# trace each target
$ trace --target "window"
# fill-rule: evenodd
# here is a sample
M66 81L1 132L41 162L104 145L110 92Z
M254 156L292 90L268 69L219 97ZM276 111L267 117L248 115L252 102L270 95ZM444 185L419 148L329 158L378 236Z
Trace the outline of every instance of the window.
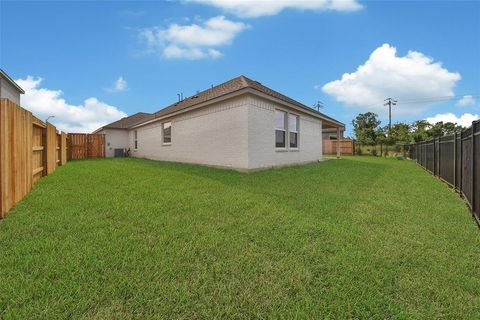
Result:
M137 149L138 147L138 139L137 141L138 135L137 130L135 130L134 133L134 149Z
M276 148L285 148L286 146L286 113L282 111L276 110L275 111L275 144Z
M290 148L298 148L298 137L299 139L298 130L298 116L289 113L288 118L289 138L289 142Z
M170 144L171 142L171 122L165 122L167 123L163 123L163 143L166 144Z

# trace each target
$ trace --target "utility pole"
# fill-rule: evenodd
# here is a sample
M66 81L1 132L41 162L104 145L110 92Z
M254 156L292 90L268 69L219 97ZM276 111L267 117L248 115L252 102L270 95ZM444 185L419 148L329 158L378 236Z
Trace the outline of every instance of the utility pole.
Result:
M383 105L386 106L388 105L389 109L389 135L391 132L391 108L396 105L398 101L395 100L391 98L388 98L383 101L387 102Z
M315 109L319 112L320 109L323 108L323 102L319 101L317 101L313 106L314 110Z

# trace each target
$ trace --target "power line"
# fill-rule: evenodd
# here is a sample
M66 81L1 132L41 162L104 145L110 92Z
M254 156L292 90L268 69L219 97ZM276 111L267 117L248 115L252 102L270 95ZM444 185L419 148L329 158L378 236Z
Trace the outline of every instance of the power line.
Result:
M474 98L480 97L480 94L464 94L466 95L456 96L449 96L429 97L412 99L408 99L404 100L401 99L397 100L398 104L418 104L436 102L453 101L460 100L464 98L464 96L470 96ZM376 107L384 103L385 102L378 101L380 102L367 106L366 108Z
M405 104L417 104L435 102L454 101L460 100L464 98L465 97L447 97L441 98L443 97L440 97L436 98L426 98L420 99L404 100L400 100L400 103ZM479 97L479 95L467 95L473 98L475 97Z

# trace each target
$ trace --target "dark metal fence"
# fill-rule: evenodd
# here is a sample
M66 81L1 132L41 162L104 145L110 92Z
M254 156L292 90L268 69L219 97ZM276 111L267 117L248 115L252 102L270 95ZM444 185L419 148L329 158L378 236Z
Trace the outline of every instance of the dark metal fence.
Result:
M428 171L436 176L445 182L457 191L466 201L476 221L480 225L480 121L474 121L472 126L464 131L455 134L413 144L405 145L405 150L409 157L414 160Z

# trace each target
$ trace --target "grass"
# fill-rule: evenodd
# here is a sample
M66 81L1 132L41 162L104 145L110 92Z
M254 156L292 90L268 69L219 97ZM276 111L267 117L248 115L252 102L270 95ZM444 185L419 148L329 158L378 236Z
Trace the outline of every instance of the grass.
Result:
M0 318L90 319L149 318L245 318L476 319L480 318L480 233L462 200L450 189L412 162L370 157L351 157L314 164L246 174L198 166L156 162L138 159L95 160L71 162L37 183L33 191L0 222Z

